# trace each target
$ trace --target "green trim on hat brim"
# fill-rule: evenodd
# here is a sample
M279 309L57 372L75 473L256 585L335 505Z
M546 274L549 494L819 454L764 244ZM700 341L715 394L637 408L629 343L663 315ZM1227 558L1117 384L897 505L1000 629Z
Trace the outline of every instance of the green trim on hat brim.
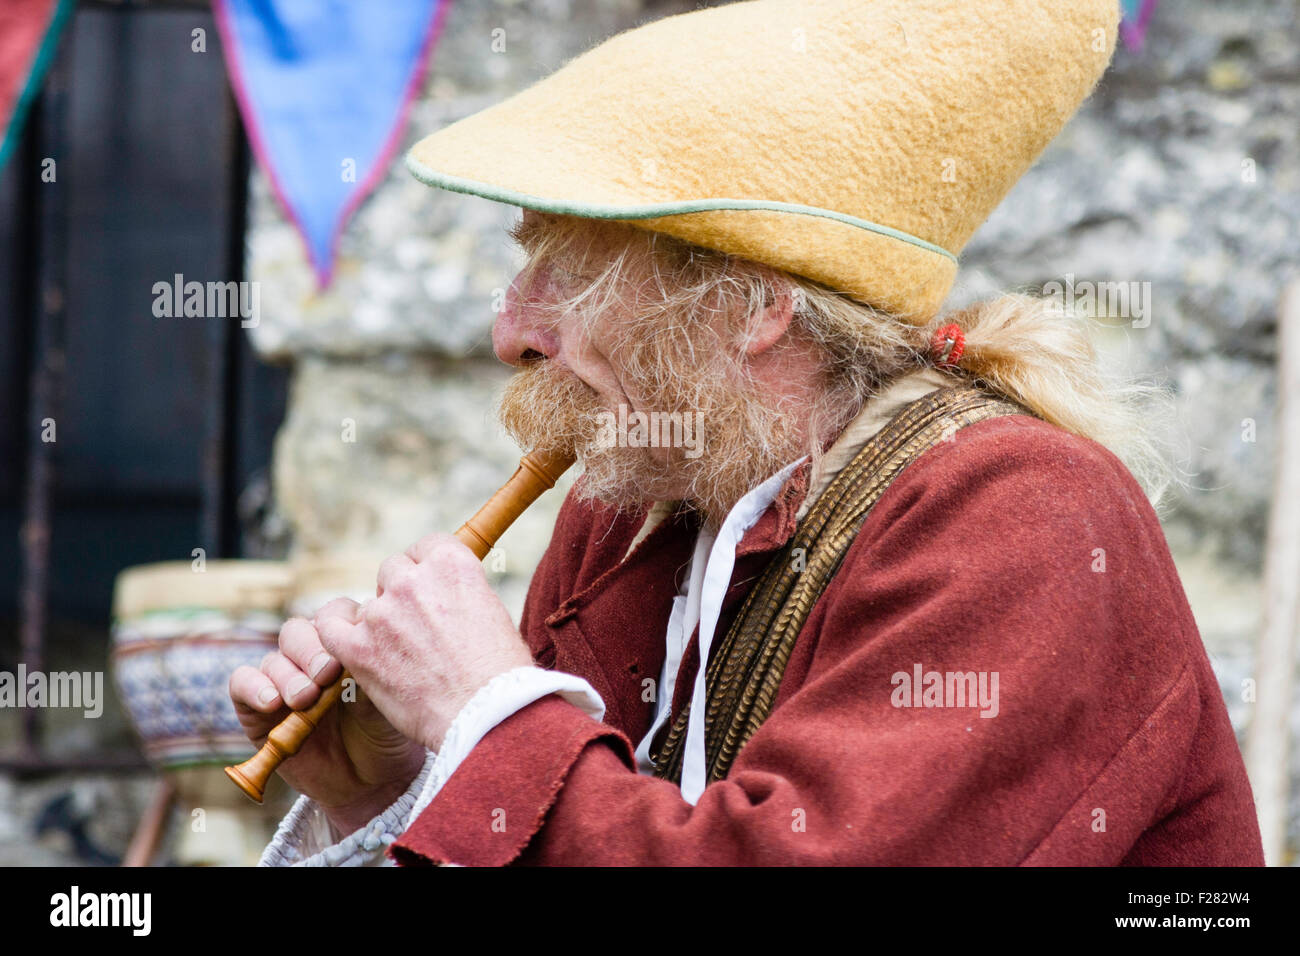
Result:
M713 211L770 211L821 217L903 241L957 262L957 257L942 247L897 229L828 209L778 201L746 199L714 198L623 206L548 199L481 182L433 171L408 152L405 161L407 168L418 180L427 185L544 212L585 218L619 220L649 219Z

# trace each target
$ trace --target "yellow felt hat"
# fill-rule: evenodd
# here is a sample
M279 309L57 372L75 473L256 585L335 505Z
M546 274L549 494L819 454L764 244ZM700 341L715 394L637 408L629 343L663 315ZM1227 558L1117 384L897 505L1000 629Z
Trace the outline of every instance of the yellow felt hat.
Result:
M1111 58L1119 17L1119 0L752 0L669 17L614 36L515 96L425 137L410 150L406 164L416 177L430 185L541 211L622 221L804 276L919 324L933 317L953 284L959 254L970 237L1093 89Z

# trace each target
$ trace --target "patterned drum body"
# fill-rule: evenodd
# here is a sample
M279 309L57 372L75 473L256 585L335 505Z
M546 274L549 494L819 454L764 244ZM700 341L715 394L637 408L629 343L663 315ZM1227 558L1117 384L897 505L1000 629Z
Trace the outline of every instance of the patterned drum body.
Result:
M132 569L120 575L112 636L112 663L119 693L153 764L165 769L209 763L226 764L245 760L254 750L241 728L228 692L229 675L241 664L257 665L267 652L276 648L284 617L279 607L285 596L282 567L271 562L211 562L203 573L192 572L188 563ZM268 564L271 577L250 585L250 572ZM149 593L141 600L141 583Z

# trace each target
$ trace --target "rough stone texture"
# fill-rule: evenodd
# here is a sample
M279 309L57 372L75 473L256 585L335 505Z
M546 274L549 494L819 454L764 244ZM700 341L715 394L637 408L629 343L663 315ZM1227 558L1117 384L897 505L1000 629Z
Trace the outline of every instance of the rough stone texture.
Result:
M1167 529L1182 548L1209 538L1224 556L1258 570L1272 478L1276 307L1285 281L1300 260L1300 30L1296 4L1249 0L1229 5L1201 2L1159 7L1142 53L1119 50L1097 93L977 234L963 255L963 275L951 302L958 305L1010 286L1039 290L1052 279L1150 282L1153 305L1149 328L1128 328L1129 360L1136 371L1163 379L1175 390L1188 486L1176 493ZM1242 441L1244 419L1255 421L1257 441Z
M1300 38L1295 2L1193 0L1159 7L1142 53L1121 49L1098 92L968 245L951 307L1015 287L1038 291L1050 280L1151 282L1153 319L1145 329L1112 318L1100 343L1117 360L1172 387L1180 419L1174 440L1186 481L1169 502L1164 524L1240 734L1251 719L1240 681L1251 675L1260 601L1259 574L1273 467L1275 310L1284 280L1300 258ZM493 426L491 395L504 379L489 349L493 308L513 272L513 257L502 231L516 211L479 199L428 190L397 164L343 234L336 284L317 294L296 236L280 214L260 174L255 175L249 274L262 282L262 322L252 338L267 359L294 363L295 382L290 412L277 447L275 486L280 511L294 529L298 554L373 547L397 551L428 530L451 530L509 473L519 453ZM456 3L403 144L498 100L623 26L691 7L688 3L551 1ZM497 574L508 606L517 613L529 572L545 544L559 495L537 504L506 541L506 572ZM357 422L355 443L340 440L343 418ZM1300 842L1300 806L1292 806L1292 843ZM1254 423L1255 441L1244 440L1246 419ZM1300 746L1292 769L1300 781Z

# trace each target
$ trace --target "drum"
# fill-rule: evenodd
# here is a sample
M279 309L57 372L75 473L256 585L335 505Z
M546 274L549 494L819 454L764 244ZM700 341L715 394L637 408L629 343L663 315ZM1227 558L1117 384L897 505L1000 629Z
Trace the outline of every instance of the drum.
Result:
M148 758L162 770L200 765L236 763L245 759L254 751L239 725L228 691L229 675L241 664L257 665L267 652L276 648L292 577L284 562L234 561L208 561L203 570L196 570L190 562L171 562L128 568L118 575L114 594L111 660L119 694L142 741Z

